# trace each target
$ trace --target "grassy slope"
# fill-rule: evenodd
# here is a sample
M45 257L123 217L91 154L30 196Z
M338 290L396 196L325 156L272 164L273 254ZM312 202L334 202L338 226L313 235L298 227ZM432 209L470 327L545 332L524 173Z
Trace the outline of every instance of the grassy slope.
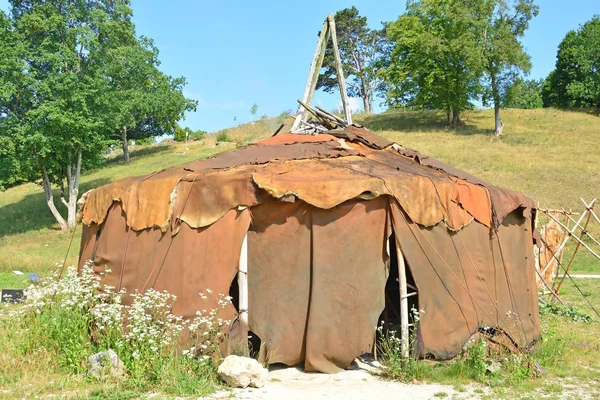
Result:
M589 199L600 196L600 154L597 147L600 135L600 119L586 114L547 110L506 110L503 115L506 134L501 138L491 137L492 115L490 111L475 111L464 113L467 126L457 131L449 131L444 128L442 115L435 113L390 113L374 116L358 116L357 120L378 133L406 146L415 148L496 184L523 192L546 206L580 209L579 196ZM46 272L65 256L71 234L59 234L45 205L42 191L32 183L0 193L0 287L23 286L22 280L8 271L14 270ZM543 319L544 336L547 340L535 346L534 358L549 371L546 378L521 385L522 390L537 388L549 395L559 395L563 389L555 381L574 377L595 387L587 388L598 393L598 382L593 380L600 370L597 338L600 334L600 324L574 324L564 317L545 315ZM108 161L105 168L87 173L82 179L83 190L130 175L139 175L211 155L221 151L235 148L236 143L224 143L215 147L215 136L211 135L202 141L186 145L156 146L139 149L133 154L132 163L126 166L119 164L118 159ZM228 136L239 145L268 136L279 125L274 119L227 130ZM598 307L600 303L600 281L578 280L579 284L589 300ZM563 288L564 300L592 312L570 281ZM600 271L600 265L590 257L578 256L576 269ZM79 232L76 233L68 262L75 262L79 245Z

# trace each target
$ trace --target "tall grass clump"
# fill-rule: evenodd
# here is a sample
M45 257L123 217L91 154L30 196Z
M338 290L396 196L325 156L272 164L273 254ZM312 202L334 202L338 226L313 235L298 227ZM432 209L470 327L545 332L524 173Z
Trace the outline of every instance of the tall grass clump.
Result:
M464 347L463 352L451 360L435 362L430 360L420 360L412 353L404 359L401 355L401 341L395 331L384 332L383 325L378 329L381 337L378 347L382 356L381 360L383 365L381 375L386 378L410 383L417 381L431 381L450 384L476 382L491 386L519 384L536 375L534 364L528 354L518 351L513 353L501 345L497 344L492 345L486 336L485 332L480 332L480 337L469 341ZM409 346L412 350L416 348L416 334L420 317L423 310L419 311L412 309L412 319L414 327L410 336Z
M135 292L128 294L124 289L119 292L104 283L105 274L95 274L91 265L85 265L80 273L72 266L60 278L58 272L26 290L26 301L22 304L5 305L0 313L0 342L13 360L44 360L45 368L63 375L83 378L88 382L100 381L114 384L125 390L147 391L156 390L173 395L205 395L219 386L215 363L220 344L224 341L223 328L230 322L219 318L219 312L230 304L230 298L219 294L217 308L199 312L192 320L186 320L171 313L177 297L169 293L150 289L143 293ZM107 373L100 377L87 376L88 356L111 349L115 351L125 366L124 377L118 378ZM19 369L14 361L0 364L0 385L19 382ZM122 304L123 296L131 296L130 305ZM202 298L206 300L208 296L201 293Z

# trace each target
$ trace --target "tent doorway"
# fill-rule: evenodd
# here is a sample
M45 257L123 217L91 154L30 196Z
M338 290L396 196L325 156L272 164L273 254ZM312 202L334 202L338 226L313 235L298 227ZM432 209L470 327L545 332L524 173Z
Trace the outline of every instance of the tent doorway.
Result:
M246 341L242 338L237 338L243 344L237 348L231 349L232 353L237 355L248 356L255 358L258 356L261 348L261 339L257 334L251 331L248 331L248 336ZM231 297L231 302L239 316L240 311L240 299L241 295L238 281L238 272L231 283L228 295ZM232 329L230 332L230 336L238 336L239 326L239 319L236 319L233 323Z
M385 307L379 319L379 326L383 328L378 330L377 339L381 340L389 335L393 335L401 339L402 325L405 324L408 326L408 338L414 337L415 324L412 310L419 310L419 304L417 287L409 265L404 257L402 263L399 263L399 258L396 242L395 234L393 232L389 239L388 246L390 256L389 273L385 288ZM401 303L401 290L399 269L404 267L404 274L406 278L407 302L408 315L403 318Z

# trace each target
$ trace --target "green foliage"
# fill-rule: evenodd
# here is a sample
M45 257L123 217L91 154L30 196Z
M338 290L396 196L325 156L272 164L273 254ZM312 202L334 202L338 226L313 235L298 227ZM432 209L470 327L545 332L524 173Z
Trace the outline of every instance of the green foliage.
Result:
M101 276L95 275L91 267L86 266L80 275L75 268L70 267L61 279L57 274L43 279L37 286L28 288L26 304L3 307L0 311L0 330L3 349L16 359L36 357L41 351L48 351L47 358L66 374L82 374L88 370L87 360L90 355L112 348L124 363L126 375L117 383L121 391L145 392L158 390L172 396L202 396L213 391L218 384L216 369L210 356L217 350L214 343L220 343L224 325L219 318L219 313L229 302L228 298L220 297L217 308L208 312L200 312L197 318L187 322L171 313L175 298L168 293L149 290L145 294L133 293L133 303L129 306L121 305L121 297L125 292L116 293L112 287L104 286ZM0 383L16 379L11 363L0 365ZM185 330L189 331L195 347L181 351L180 334ZM114 378L106 374L96 378L89 376L88 381L115 382Z
M148 137L146 138L136 139L136 144L139 145L149 145L156 144L156 139L153 137Z
M564 306L560 304L552 302L545 302L540 304L539 308L542 315L547 314L552 314L560 316L565 316L573 322L591 323L592 317L574 306Z
M385 26L381 29L369 29L367 22L367 18L359 15L357 8L353 6L336 12L334 17L342 67L346 80L348 95L352 97L358 97L362 99L365 113L372 113L372 107L375 96L383 96L385 89L384 83L378 71L386 64L389 55L390 45L386 37L386 30ZM321 89L330 94L339 89L334 55L332 46L328 46L323 61L323 68L317 82L317 89Z
M600 109L600 16L594 16L591 20L580 26L577 31L570 31L559 45L555 70L551 72L544 83L543 98L545 107L576 108L592 108Z
M125 146L128 132L130 139L139 139L172 132L175 123L186 110L194 109L195 103L181 95L186 79L169 77L158 70L158 51L150 39L136 36L129 1L101 0L87 3L77 1L59 2L10 0L10 15L0 14L0 119L0 187L42 178L50 209L63 230L67 224L54 205L51 183L58 185L68 204L68 224L74 226L80 174L83 169L91 169L102 162L102 150L114 143L115 133L122 132Z
M218 133L217 132L216 138L217 142L231 142L233 141L230 137L226 131L222 131Z
M192 131L189 127L183 128L182 128L178 125L175 126L174 140L177 142L185 142L189 137L192 132Z
M201 130L193 131L188 127L182 128L177 125L175 131L174 140L178 142L185 142L187 134L187 140L190 141L202 140L208 132Z
M197 102L183 97L182 90L186 83L185 78L173 78L164 74L159 70L158 51L152 40L145 37L136 38L134 28L132 25L125 33L126 39L122 45L111 50L103 60L110 83L110 99L106 104L112 125L112 131L118 133L123 127L127 127L127 137L133 139L170 134L175 130L177 121L181 119L186 111L195 109Z
M506 96L506 92L521 71L528 73L531 68L530 58L520 41L529 25L529 21L538 14L539 7L534 4L534 0L492 0L481 2L481 16L477 18L478 28L482 33L483 41L483 47L484 69L488 85L483 97L483 104L487 103L489 98L494 106L496 112L495 117L495 127L496 133L502 133L502 125L499 112L502 99Z
M257 113L258 109L258 105L255 103L251 106L250 112L253 116Z
M480 80L483 70L483 56L479 42L480 36L477 30L472 28L476 17L472 8L459 1L451 0L419 0L408 3L406 13L388 26L388 37L395 44L391 53L390 66L383 72L390 87L387 96L387 101L390 106L405 104L430 109L440 109L446 112L449 125L456 126L460 124L460 112L471 107L471 103L481 91ZM449 119L452 112L453 118Z
M383 73L389 83L390 89L386 100L390 106L404 105L421 107L427 109L439 109L446 112L448 125L455 127L461 124L460 112L470 107L472 101L481 96L484 104L491 101L498 111L505 90L521 71L528 71L530 67L529 58L520 42L531 18L536 15L538 9L531 0L476 0L464 3L456 0L417 0L408 3L407 12L389 26L388 36L394 43L390 65ZM496 127L500 124L498 112Z
M206 131L200 130L196 130L198 131L193 131L190 135L188 139L192 141L202 140L208 134Z
M530 109L539 108L543 108L542 91L543 80L526 80L518 77L507 89L502 102L502 107L507 108Z
M472 379L479 382L484 382L488 371L488 364L489 360L488 353L488 344L486 340L482 339L467 345L466 351L464 352L460 361L466 368L468 376Z

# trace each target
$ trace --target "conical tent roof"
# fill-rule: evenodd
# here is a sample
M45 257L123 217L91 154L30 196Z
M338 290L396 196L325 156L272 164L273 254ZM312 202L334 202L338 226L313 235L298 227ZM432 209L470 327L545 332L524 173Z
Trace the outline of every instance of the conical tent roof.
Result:
M182 166L157 172L147 176L127 178L91 191L86 198L82 216L86 224L103 222L113 201L120 201L127 216L128 225L135 230L157 227L166 232L169 223L185 222L194 229L207 226L218 220L229 210L239 206L252 207L268 199L283 199L292 195L318 208L328 209L352 198L372 199L384 195L393 196L413 221L423 226L432 226L442 222L450 229L457 230L470 223L474 219L488 227L500 225L506 215L519 208L523 208L529 218L534 204L532 200L519 193L497 187L411 149L404 148L372 133L365 129L353 127L318 135L281 134L242 148Z

